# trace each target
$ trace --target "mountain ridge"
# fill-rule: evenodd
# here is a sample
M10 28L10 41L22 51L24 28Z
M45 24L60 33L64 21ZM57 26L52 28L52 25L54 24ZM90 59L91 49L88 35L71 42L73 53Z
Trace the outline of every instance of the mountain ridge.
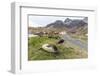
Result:
M71 33L80 32L82 30L83 31L84 29L84 32L87 31L88 27L87 28L88 24L88 18L86 17L83 19L73 19L67 18L63 21L61 20L57 20L54 22L46 25L46 28L53 29L59 29L66 28L67 30L67 32L73 32ZM81 29L81 30L80 31L80 29Z

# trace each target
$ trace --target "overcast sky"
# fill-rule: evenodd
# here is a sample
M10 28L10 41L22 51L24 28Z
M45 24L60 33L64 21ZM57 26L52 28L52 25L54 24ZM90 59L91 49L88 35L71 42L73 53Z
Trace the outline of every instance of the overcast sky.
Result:
M85 17L62 17L48 16L36 16L33 15L29 16L29 27L43 27L50 23L57 21L55 20L60 20L64 21L66 18L75 19L83 19Z

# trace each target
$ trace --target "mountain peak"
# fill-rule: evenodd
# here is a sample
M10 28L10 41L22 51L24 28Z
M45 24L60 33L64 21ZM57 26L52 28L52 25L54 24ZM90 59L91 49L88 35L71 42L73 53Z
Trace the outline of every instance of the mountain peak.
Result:
M73 21L69 18L66 18L64 22L66 23L67 22Z
M73 21L69 18L66 18L64 22L64 23L68 25Z
M61 20L56 20L55 22L51 23L46 26L48 28L52 28L50 27L55 28L72 28L79 27L87 25L86 20L87 22L87 17L83 19L73 19L67 18L63 21Z
M64 22L61 20L56 20L56 21L47 25L46 27L50 27L59 28L64 26Z

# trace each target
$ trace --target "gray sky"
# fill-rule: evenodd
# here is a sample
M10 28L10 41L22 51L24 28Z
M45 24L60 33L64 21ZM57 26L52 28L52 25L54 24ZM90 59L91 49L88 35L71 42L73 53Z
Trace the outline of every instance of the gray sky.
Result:
M57 21L55 20L60 20L64 21L66 18L75 19L83 19L85 17L62 17L48 16L36 16L33 15L29 16L29 27L43 27L50 23Z

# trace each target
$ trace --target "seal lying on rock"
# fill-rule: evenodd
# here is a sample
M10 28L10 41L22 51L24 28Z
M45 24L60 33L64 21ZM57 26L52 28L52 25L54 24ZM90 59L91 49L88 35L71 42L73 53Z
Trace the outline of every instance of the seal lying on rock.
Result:
M44 44L43 46L42 44L42 49L46 50L45 51L57 54L59 53L58 47L57 49L56 45L50 44Z

